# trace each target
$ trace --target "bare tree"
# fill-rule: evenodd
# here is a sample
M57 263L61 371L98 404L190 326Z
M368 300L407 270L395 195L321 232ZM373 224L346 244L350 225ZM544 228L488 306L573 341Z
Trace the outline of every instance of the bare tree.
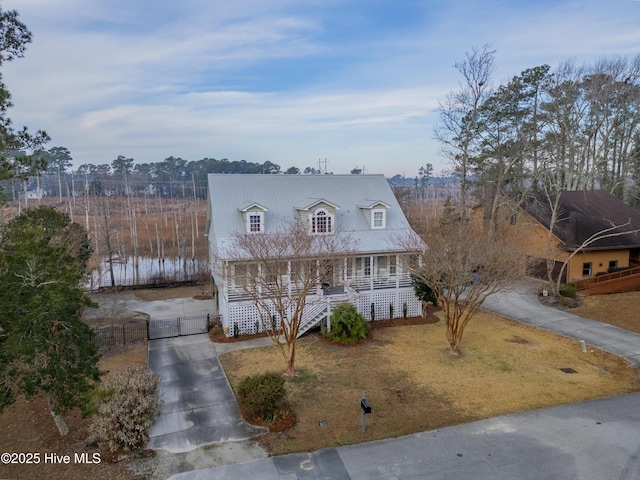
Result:
M428 286L436 295L443 309L446 328L446 335L450 348L450 355L459 356L459 347L466 327L474 315L488 297L509 287L518 276L518 256L514 249L499 243L494 239L477 231L467 221L435 229L425 238L428 248L412 245L407 246L420 251L417 261L413 266L412 273L415 280Z
M484 45L480 50L475 48L470 52L466 52L464 61L455 63L455 67L462 76L458 89L449 93L444 101L439 104L438 111L441 120L434 130L434 138L440 142L442 155L451 161L460 177L460 190L462 209L464 214L467 192L467 180L471 162L474 156L475 146L479 139L478 125L480 108L492 93L491 80L494 70L494 52L489 45Z
M316 295L328 268L335 266L336 260L354 254L354 243L348 235L341 234L325 235L310 235L308 225L298 222L282 223L274 233L237 233L221 256L225 261L217 263L226 271L227 277L252 301L258 311L262 327L279 348L286 363L286 375L295 375L295 346L306 308L323 300L321 295Z

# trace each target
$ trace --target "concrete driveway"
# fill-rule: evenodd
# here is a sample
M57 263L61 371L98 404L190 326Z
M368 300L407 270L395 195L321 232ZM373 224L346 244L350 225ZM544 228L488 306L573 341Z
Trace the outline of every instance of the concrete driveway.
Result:
M163 449L175 453L186 452L207 444L239 441L247 439L266 430L245 424L240 414L235 397L217 357L217 353L207 334L187 336L149 341L149 369L161 376L161 397L163 401L160 415L150 433L149 449Z
M266 430L245 424L240 414L235 397L217 357L218 353L206 334L151 340L148 347L148 368L162 377L160 392L163 403L159 416L150 432L149 449L162 449L174 453L188 452L206 444L232 442L245 440ZM128 309L145 313L152 319L165 319L203 315L214 313L212 300L197 300L190 298L173 299L133 303Z
M213 314L214 305L212 300L196 300L192 298L176 298L178 299L161 300L131 303L127 308L131 310L148 314L152 319L167 319L172 318Z

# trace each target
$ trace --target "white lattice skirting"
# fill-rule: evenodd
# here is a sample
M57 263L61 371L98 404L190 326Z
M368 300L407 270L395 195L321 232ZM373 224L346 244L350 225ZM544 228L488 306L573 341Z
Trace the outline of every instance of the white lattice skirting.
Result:
M368 292L359 292L355 305L358 310L368 321L372 321L372 302L374 306L375 320L387 320L391 318L391 305L393 305L393 318L400 318L404 316L403 312L405 303L408 317L420 316L421 310L421 305L412 288L397 290L379 290ZM263 327L258 310L254 304L246 302L228 302L228 312L224 312L221 304L222 323L227 336L233 336L237 324L238 335L244 335L258 333L263 331ZM270 313L275 315L275 310Z

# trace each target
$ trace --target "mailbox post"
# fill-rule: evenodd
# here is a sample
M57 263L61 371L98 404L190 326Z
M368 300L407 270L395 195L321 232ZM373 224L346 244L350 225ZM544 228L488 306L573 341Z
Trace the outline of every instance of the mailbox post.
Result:
M360 406L361 404L362 414L362 432L365 432L366 428L366 424L365 415L371 413L371 407L366 399L364 392L363 392L361 401Z

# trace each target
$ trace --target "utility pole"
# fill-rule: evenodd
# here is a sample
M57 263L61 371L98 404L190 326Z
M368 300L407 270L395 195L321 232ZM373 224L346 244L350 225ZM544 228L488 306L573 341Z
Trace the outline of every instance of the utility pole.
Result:
M327 174L328 170L327 171L328 160L325 158L324 160L318 159L318 169L321 173L326 174ZM322 165L324 165L324 169L323 171Z

